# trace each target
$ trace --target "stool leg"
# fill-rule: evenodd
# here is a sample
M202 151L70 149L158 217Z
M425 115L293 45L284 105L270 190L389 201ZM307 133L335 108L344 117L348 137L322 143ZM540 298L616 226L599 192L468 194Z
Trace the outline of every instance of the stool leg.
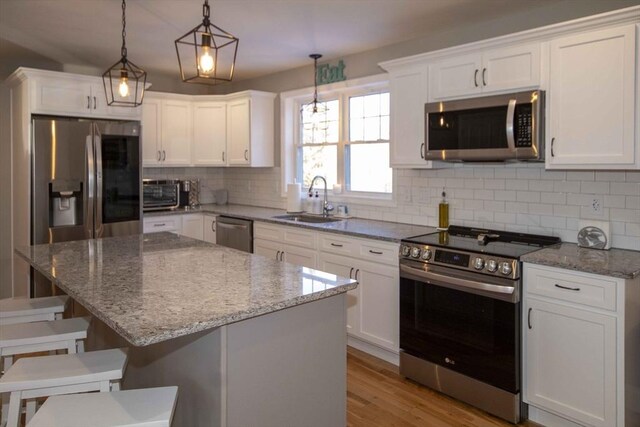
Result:
M0 417L0 426L4 425L8 419L9 403L10 397L10 393L4 393L0 396L2 400L2 413ZM5 374L13 363L13 356L5 356L3 362L3 366Z
M15 391L11 392L8 411L8 418L7 422L6 427L19 427L19 420L21 413L21 401L22 391Z
M77 349L77 353L84 353L84 340L78 340L76 343Z
M31 420L31 418L35 415L37 402L35 398L31 399L26 400L26 416L25 420L26 420L25 424L28 425L28 424Z

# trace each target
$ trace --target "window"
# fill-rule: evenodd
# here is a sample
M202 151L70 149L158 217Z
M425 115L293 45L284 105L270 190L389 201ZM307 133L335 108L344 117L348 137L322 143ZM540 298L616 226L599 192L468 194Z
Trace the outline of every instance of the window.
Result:
M307 189L315 175L326 177L329 190L336 184L341 184L346 196L381 198L390 199L392 191L393 172L389 165L389 109L390 97L385 85L378 84L373 87L348 88L326 91L321 95L322 102L318 102L318 113L312 113L312 106L308 104L308 91L305 97L299 97L288 105L298 111L299 120L283 120L283 127L288 125L293 127L291 150L295 150L295 155L289 158L283 155L285 169L291 165L285 165L288 159L294 162L291 175ZM287 101L283 95L283 103ZM286 180L286 172L282 175Z

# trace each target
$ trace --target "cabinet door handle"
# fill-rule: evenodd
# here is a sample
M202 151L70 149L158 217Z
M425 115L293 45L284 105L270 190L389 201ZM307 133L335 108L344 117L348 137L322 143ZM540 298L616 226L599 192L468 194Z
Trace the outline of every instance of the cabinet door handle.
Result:
M422 143L420 147L420 155L422 159L425 159L424 151L425 145L425 143Z
M359 279L358 274L359 276L359 271L361 270L357 269L356 268L355 275L355 280L358 281Z
M166 154L165 150L162 150L162 161L165 161L166 159Z
M284 251L281 251L280 257L280 261L283 262Z
M331 246L336 247L343 247L343 245L341 244L331 243Z
M90 109L91 108L90 104L91 100L90 101L90 96L87 96L87 109Z
M487 86L486 79L486 68L483 68L482 73L482 80L483 86Z
M550 152L551 150L551 155L552 157L556 156L554 154L554 147L555 137L553 137L551 141L551 147Z
M97 110L97 99L95 95L93 98L94 111L96 108Z
M380 251L369 250L369 251L371 254L382 255L383 253L384 252Z
M214 225L215 227L215 221L212 221L211 226L211 230L214 232L216 232Z
M157 152L157 161L161 161L161 152L159 149Z
M222 161L225 162L225 153L223 150L222 155Z
M275 257L276 261L280 260L279 259L280 251L278 250Z
M576 288L568 287L557 284L553 285L558 288L559 288L572 291L580 291L580 288Z
M354 268L352 267L351 266L349 277L350 279L354 278L352 276Z
M529 308L528 311L528 318L527 320L528 324L528 328L531 329L532 329L531 320L531 316L532 308Z
M245 150L244 153L244 158L247 162L249 160L248 155L248 150Z
M152 226L157 227L162 227L167 225L164 223L157 223Z
M479 87L477 79L478 74L479 70L477 68L474 73L474 83L475 87Z

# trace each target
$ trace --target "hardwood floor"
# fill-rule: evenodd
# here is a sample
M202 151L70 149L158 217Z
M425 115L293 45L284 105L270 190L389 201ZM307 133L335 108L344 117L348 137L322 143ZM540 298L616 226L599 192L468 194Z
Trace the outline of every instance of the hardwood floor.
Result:
M422 386L399 375L398 367L348 346L347 363L347 423L348 427L401 426L440 427L457 426L504 427L513 425L456 400ZM524 422L518 426L534 427L538 424L531 422Z

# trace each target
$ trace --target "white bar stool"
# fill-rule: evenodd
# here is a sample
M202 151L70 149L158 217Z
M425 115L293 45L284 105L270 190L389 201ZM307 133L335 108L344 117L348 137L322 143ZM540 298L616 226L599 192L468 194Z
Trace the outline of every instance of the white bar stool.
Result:
M118 391L107 393L92 393L50 397L46 401L27 425L27 427L84 427L88 426L97 427L114 427L118 426L137 427L170 427L177 398L178 386Z
M90 323L90 318L71 318L44 322L37 322L6 325L0 325L0 355L3 359L4 363L3 367L5 372L11 367L14 355L56 350L67 350L69 354L84 352L84 343Z
M59 296L37 298L12 298L0 299L0 325L8 325L12 324L61 319L69 299L68 295L61 295Z
M0 393L10 393L9 405L7 413L7 427L18 427L22 399L27 400L26 422L29 422L36 410L35 399L42 397L92 391L108 392L114 390L119 390L119 381L122 377L127 363L127 355L125 349L111 349L106 350L84 353L22 358L17 361L0 379Z

